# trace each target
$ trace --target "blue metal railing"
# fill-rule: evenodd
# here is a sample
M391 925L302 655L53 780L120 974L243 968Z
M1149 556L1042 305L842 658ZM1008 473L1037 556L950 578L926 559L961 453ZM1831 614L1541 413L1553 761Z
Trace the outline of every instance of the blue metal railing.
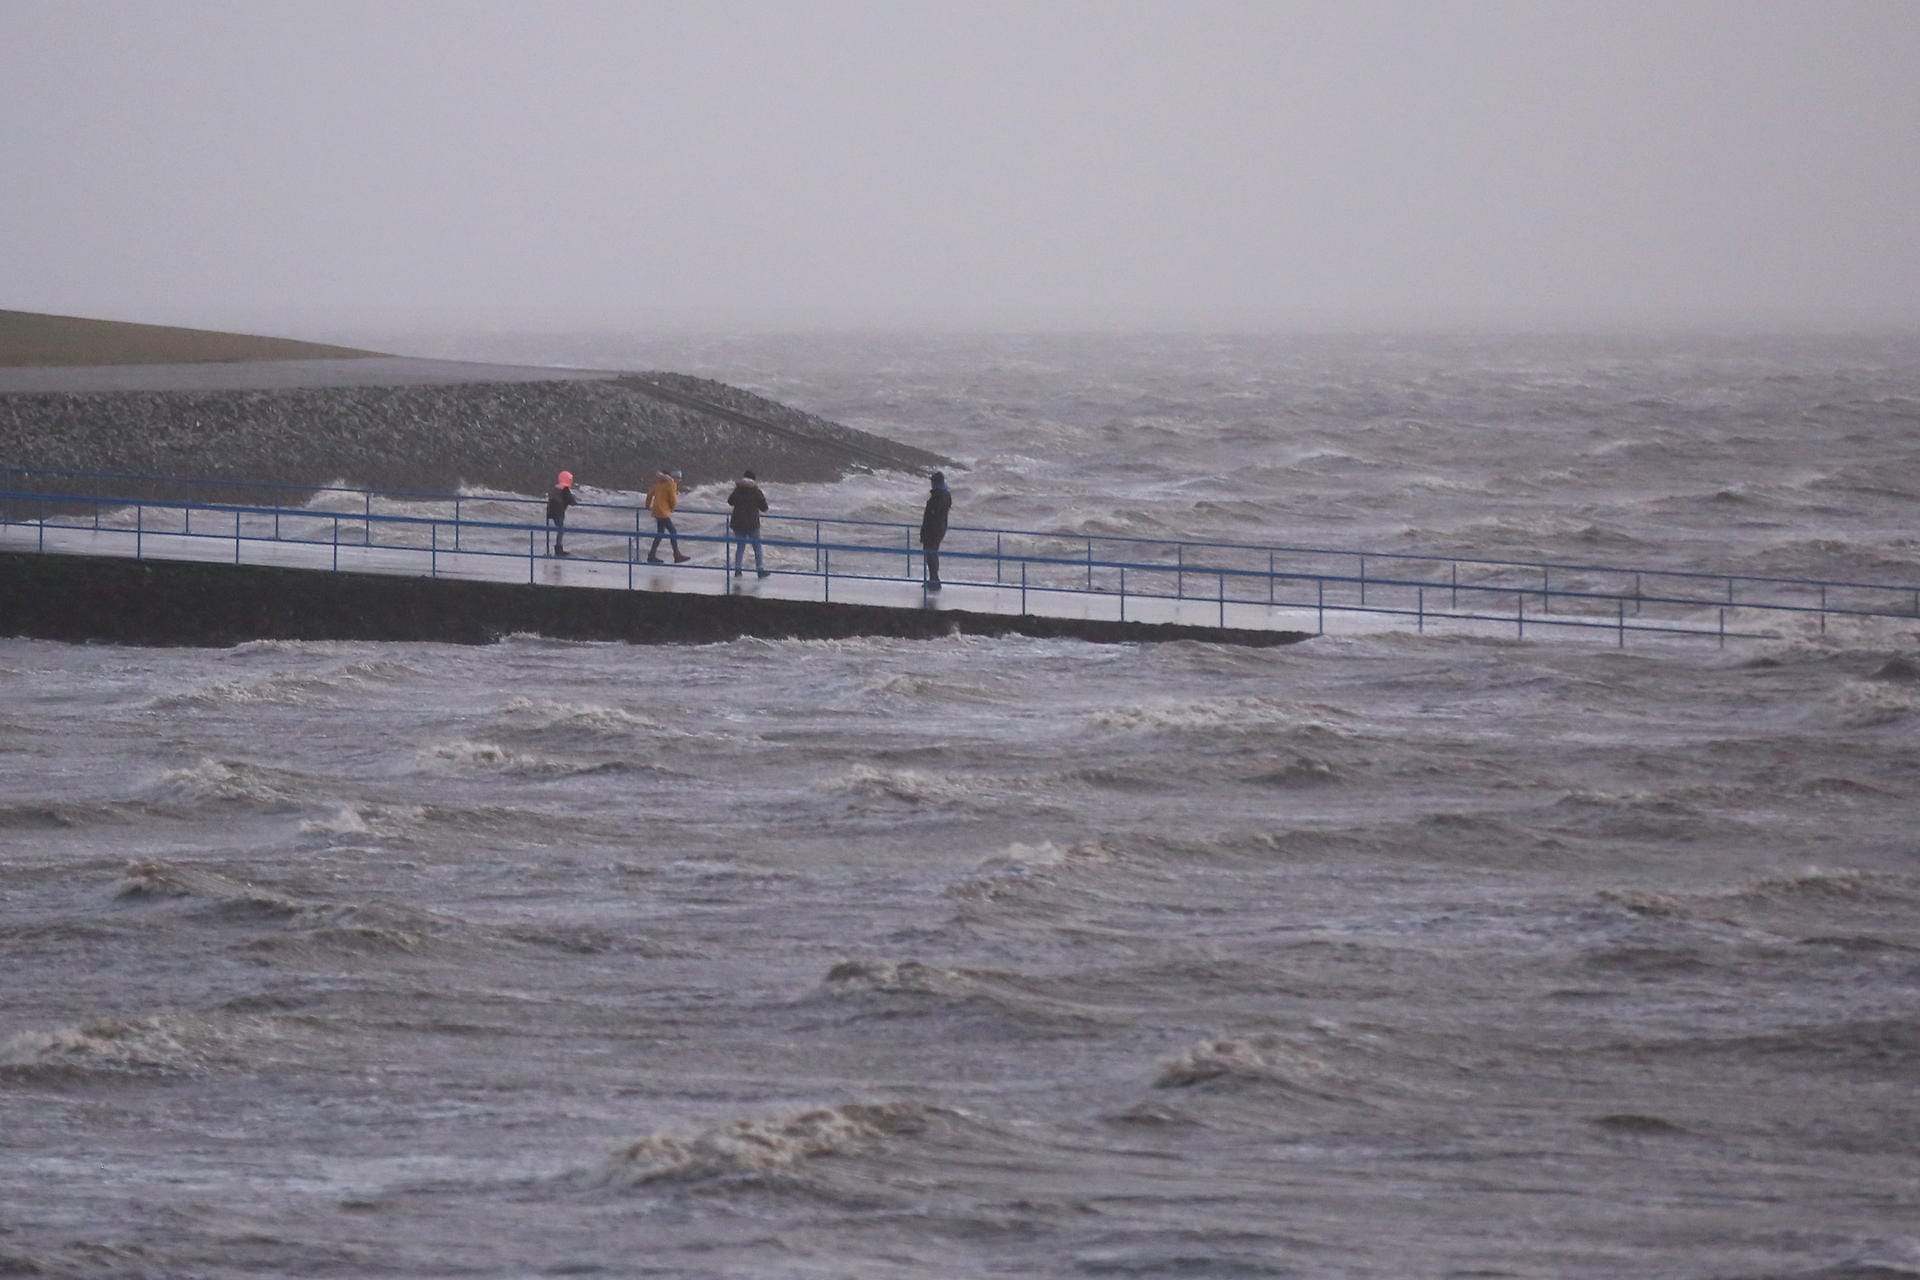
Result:
M1517 636L1539 627L1610 631L1623 646L1627 632L1752 638L1769 633L1738 629L1756 617L1828 616L1920 618L1920 589L1915 586L1537 561L1499 560L1216 541L1192 541L955 525L940 552L952 586L989 588L1024 614L1051 595L1112 598L1117 618L1142 620L1143 606L1171 604L1181 622L1203 609L1212 625L1271 629L1304 612L1324 632L1328 614L1364 614L1409 620L1422 632L1430 622L1512 626ZM0 523L37 525L42 550L49 528L131 535L135 556L149 555L148 538L212 539L233 544L236 563L249 541L325 549L324 568L339 569L343 547L353 568L441 576L444 560L525 559L530 583L549 553L542 499L506 494L453 494L0 467ZM832 600L835 583L916 581L924 564L915 524L769 512L763 537L776 573L819 579L823 599ZM566 535L580 545L614 542L630 588L654 523L643 505L588 502L574 508ZM723 511L683 507L675 516L683 543L727 548ZM210 493L253 494L255 501L222 502L177 495ZM729 580L725 565L694 563L679 569L721 573L722 590ZM606 565L605 554L580 558Z

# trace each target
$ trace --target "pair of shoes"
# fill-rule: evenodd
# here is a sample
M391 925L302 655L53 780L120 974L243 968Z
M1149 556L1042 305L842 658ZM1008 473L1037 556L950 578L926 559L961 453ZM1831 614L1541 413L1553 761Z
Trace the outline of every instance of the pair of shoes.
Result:
M660 564L664 562L656 555L649 555L646 559L646 563L653 564Z
M771 576L771 571L761 569L757 571L757 576L763 579Z
M732 571L735 578L743 576L743 571L740 569L736 569Z
M553 553L557 556L565 557L571 554L564 549L565 548L556 547Z
M692 560L691 556L675 552L674 555L674 563L682 563Z
M937 581L931 581L925 584L925 590L929 592L939 592L942 588L942 584Z

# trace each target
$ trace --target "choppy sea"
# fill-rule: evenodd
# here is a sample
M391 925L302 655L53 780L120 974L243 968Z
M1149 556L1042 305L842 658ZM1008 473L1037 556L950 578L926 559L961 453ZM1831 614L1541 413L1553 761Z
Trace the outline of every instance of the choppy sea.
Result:
M0 1274L119 1277L608 1275L780 1280L986 1277L1636 1277L1900 1280L1920 1264L1920 621L1802 627L1773 642L1608 645L1384 633L1267 649L964 638L635 647L513 638L487 647L263 642L215 652L0 640ZM1920 335L435 337L418 354L682 371L720 378L953 457L956 523L1920 582ZM922 492L913 476L779 489L790 506L907 520Z

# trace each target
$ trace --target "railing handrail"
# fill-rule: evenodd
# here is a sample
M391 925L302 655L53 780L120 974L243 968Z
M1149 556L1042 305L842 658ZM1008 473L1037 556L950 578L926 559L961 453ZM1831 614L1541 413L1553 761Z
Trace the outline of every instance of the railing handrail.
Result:
M1183 566L1188 575L1243 580L1307 581L1378 588L1429 588L1512 596L1548 595L1556 601L1618 601L1627 597L1642 605L1712 608L1729 606L1723 599L1588 590L1489 584L1290 570L1265 570L1193 563ZM538 533L546 527L539 523L375 512L369 513L148 498L132 499L63 495L63 500L109 506L135 506L244 515L300 517L323 522L430 526L457 524L463 528ZM1131 570L1163 574L1181 571L1177 566L1130 561L983 551L942 550L942 559L1023 564L1070 569ZM883 556L900 556L902 547L847 542L767 537L762 540L764 546ZM1759 611L1873 617L1887 614L1833 605L1815 606L1738 600L1733 607ZM568 525L569 536L592 535L625 540L636 538L634 529L611 526ZM1386 606L1327 605L1329 611L1414 615L1414 611ZM1180 599L1204 603L1212 597L1176 595L1136 589L1131 594L1143 599ZM728 542L729 534L702 534L689 531L678 534L686 542ZM48 496L0 489L0 500ZM899 580L845 572L840 577L880 581ZM518 550L466 552L520 558ZM1500 621L1497 615L1448 614L1455 617ZM1033 582L1030 591L1057 591L1063 588ZM1549 625L1548 617L1532 618L1533 625ZM308 539L277 537L278 541L305 543ZM223 533L190 536L230 537ZM1552 625L1576 625L1570 619ZM1642 625L1637 630L1661 630Z
M1863 591L1920 592L1920 583L1892 583L1546 560L1522 560L1427 553L1166 538L953 524L948 532L1093 543L1112 543L1181 549L1242 551L1268 554L1352 558L1363 561L1395 560L1513 570L1604 574ZM162 476L139 472L84 471L5 465L0 473L185 486L254 488L311 493L338 493L400 501L460 503L486 501L544 506L545 497L496 492L470 494L206 477ZM917 531L917 523L769 511L762 520ZM14 500L33 499L125 505L145 499L98 494L8 491L0 495ZM645 504L582 501L578 507L651 515ZM675 515L726 517L727 509L683 506ZM245 509L321 514L306 508L249 508ZM1115 560L1106 564L1156 568L1143 562ZM1196 572L1218 572L1216 567L1199 564L1184 567ZM1077 558L1071 564L1098 566L1103 562ZM192 504L214 509L221 504ZM1385 585L1389 579L1368 577ZM1555 589L1553 595L1572 594Z
M1552 586L1547 574L1538 584L1506 581L1435 580L1368 573L1364 558L1357 573L1327 572L1297 566L1240 567L1199 561L1149 562L1095 558L1093 544L1135 541L1112 536L1036 533L1029 536L1086 544L1086 555L1040 555L1010 551L997 536L990 550L952 547L942 553L950 560L994 564L993 580L951 580L954 586L1018 593L1020 614L1028 614L1028 594L1091 596L1117 600L1120 621L1126 622L1128 599L1175 602L1175 620L1187 605L1218 606L1218 626L1227 629L1227 607L1268 609L1257 629L1273 627L1275 609L1319 615L1318 629L1324 633L1327 615L1362 614L1414 620L1422 632L1428 621L1513 625L1523 638L1528 626L1615 633L1624 647L1627 633L1719 638L1767 638L1770 633L1729 629L1729 614L1748 612L1817 616L1823 633L1829 616L1909 620L1920 615L1920 589L1863 584L1725 577L1729 590L1725 599L1646 593L1640 574L1659 578L1663 571L1638 571L1632 592ZM358 528L365 550L428 556L427 573L437 578L442 555L526 560L529 584L537 562L556 553L539 551L539 534L553 531L544 520L472 519L459 511L466 494L438 500L454 504L452 512L420 514L373 510L373 496L391 492L343 487L292 485L285 488L355 493L365 498L360 510L207 502L194 499L0 489L0 502L39 501L41 516L17 522L39 528L39 550L46 551L48 529L86 529L86 525L49 524L44 503L94 507L93 531L134 536L134 555L140 556L140 539L176 536L232 542L234 562L240 564L242 544L265 542L332 548L332 569L341 570L341 551L357 545L342 541L341 531ZM800 516L779 518L814 525L813 538L762 537L764 546L814 552L812 569L776 565L774 572L822 581L823 599L831 600L833 581L912 582L915 551L914 543L826 540L823 528L838 524L912 529L903 522L841 520ZM643 508L599 503L600 509L634 514L635 520L614 526L573 522L566 533L624 541L626 584L632 590L642 540L649 536L638 517ZM1823 587L1817 605L1733 598L1732 583L1764 581L1802 582ZM1914 595L1913 608L1848 607L1829 598L1828 586ZM431 542L377 543L373 529L386 526L430 527ZM461 533L483 531L525 535L525 552L510 543L462 544ZM888 560L905 554L906 573L862 571L847 559L874 556ZM287 519L333 525L332 537L302 537L282 530ZM231 532L193 529L195 512L231 515ZM736 537L725 526L709 534L689 529L678 537L695 543L729 543ZM181 512L178 529L150 526L143 517L149 509ZM100 508L133 509L134 524L101 526ZM1512 613L1481 612L1472 602L1489 595L1512 600ZM1229 583L1266 580L1265 597L1228 594ZM1647 607L1710 612L1718 617L1642 617ZM1216 582L1213 593L1189 594L1184 580L1195 577ZM242 529L247 516L272 518L271 534ZM1313 585L1307 599L1276 590L1281 583ZM724 584L731 555L723 555L721 565L695 564L694 570L718 571ZM1068 585L1054 572L1035 579L1027 572L1031 566L1071 573ZM1451 593L1448 605L1428 608L1429 591ZM1613 605L1613 618L1583 607L1596 602ZM1368 590L1404 593L1395 598L1368 600ZM1018 580L1001 578L1005 564L1019 567ZM508 503L540 505L536 500L503 494ZM450 525L453 545L443 546L440 532ZM1554 601L1576 605L1555 615ZM1539 601L1536 614L1525 612L1529 598ZM1483 566L1500 562L1459 560L1454 563ZM587 557L586 563L610 563L605 557ZM844 561L837 575L833 563L836 553ZM1468 593L1467 609L1460 609L1462 591ZM1175 590L1166 590L1168 577L1176 577ZM1174 544L1201 547L1240 544ZM1329 586L1348 597L1329 596ZM1129 594L1128 571L1136 574Z

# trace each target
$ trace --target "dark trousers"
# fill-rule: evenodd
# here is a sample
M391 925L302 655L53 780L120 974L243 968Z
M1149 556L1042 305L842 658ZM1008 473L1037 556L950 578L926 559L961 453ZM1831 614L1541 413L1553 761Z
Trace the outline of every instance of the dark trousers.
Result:
M656 557L663 536L669 540L672 550L677 556L680 552L675 526L670 518L656 517L656 534L648 553L649 560Z
M553 527L549 546L554 550L560 550L563 545L565 516L563 512L560 516L548 516L549 524Z
M940 580L939 569L939 550L941 539L937 538L923 543L923 552L926 563L926 579L929 583L938 584Z

